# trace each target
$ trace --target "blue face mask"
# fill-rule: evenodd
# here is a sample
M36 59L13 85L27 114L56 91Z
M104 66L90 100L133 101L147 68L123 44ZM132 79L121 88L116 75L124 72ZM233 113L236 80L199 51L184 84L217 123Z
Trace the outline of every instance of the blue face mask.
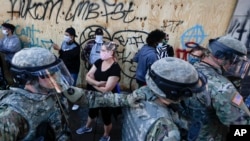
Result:
M157 48L161 48L163 45L163 43L158 43Z
M200 58L196 56L194 56L190 54L188 56L188 62L193 65L194 63L199 62L200 62Z

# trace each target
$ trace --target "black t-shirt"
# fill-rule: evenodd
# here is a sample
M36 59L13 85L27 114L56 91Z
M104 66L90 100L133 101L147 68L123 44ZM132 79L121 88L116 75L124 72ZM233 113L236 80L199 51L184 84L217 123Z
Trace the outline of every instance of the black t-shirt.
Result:
M60 50L59 51L59 58L62 59L65 65L69 71L70 73L74 73L78 74L79 73L80 65L80 45L79 47L78 43L74 42L71 44L76 46L76 47L72 49L66 51Z
M116 62L113 63L110 68L109 67L106 71L102 71L101 68L103 60L99 59L93 64L97 67L95 68L97 68L94 74L95 80L100 81L107 81L108 79L108 77L113 76L118 76L120 79L120 75L121 69L118 63ZM116 86L112 91L113 93L117 92ZM92 87L91 90L95 90L96 92L96 89Z

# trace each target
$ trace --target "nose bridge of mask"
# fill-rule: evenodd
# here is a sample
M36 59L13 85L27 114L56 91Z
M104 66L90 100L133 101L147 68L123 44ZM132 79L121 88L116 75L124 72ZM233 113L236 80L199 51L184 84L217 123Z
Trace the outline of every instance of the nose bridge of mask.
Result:
M64 35L64 41L68 42L69 41L71 40L70 36L66 35Z

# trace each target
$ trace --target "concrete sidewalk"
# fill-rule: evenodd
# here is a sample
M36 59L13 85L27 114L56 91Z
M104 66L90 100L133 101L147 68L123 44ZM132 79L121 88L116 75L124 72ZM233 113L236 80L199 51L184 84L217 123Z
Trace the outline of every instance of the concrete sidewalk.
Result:
M71 129L73 134L73 141L99 141L99 140L102 136L104 131L103 130L103 123L100 116L97 118L97 122L95 123L93 123L93 129L91 133L89 133L78 135L75 131L79 128L86 123L88 115L88 108L79 108L78 110L74 111L71 110L70 113L69 121L71 125ZM113 127L111 132L110 135L111 138L110 141L121 141L121 120L119 119L116 121L113 117L112 119Z

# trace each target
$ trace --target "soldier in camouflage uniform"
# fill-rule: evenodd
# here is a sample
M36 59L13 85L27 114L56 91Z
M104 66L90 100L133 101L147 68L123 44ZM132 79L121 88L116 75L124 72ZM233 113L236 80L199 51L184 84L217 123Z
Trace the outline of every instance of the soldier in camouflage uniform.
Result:
M48 50L44 48L36 47L31 48L25 48L15 54L11 63L11 70L15 77L15 81L24 86L24 88L11 87L10 90L4 90L0 91L0 141L15 141L20 140L24 141L45 140L54 141L52 140L61 141L65 141L70 140L68 129L66 124L68 112L65 110L67 106L67 101L63 99L61 93L64 92L68 94L72 94L74 89L67 89L73 84L73 80L70 75L63 62ZM85 91L86 95L82 97L83 103L88 104L94 108L105 105L103 102L108 101L104 99L111 99L109 95L103 95L97 92ZM116 99L121 103L112 105L118 105L125 106L134 105L137 100L144 98L136 95L125 95L119 94ZM116 95L112 94L112 99ZM94 99L98 96L98 100ZM88 97L89 94L93 97ZM83 99L85 98L92 98L90 99ZM120 97L123 101L119 100Z
M143 101L141 106L136 108L123 108L124 118L123 122L122 137L122 141L177 141L181 140L180 129L187 129L187 121L180 119L177 114L170 108L166 105L177 102L183 98L190 97L193 93L197 93L202 92L206 90L206 81L205 77L202 77L203 75L197 72L193 66L185 61L177 58L171 57L166 57L168 58L163 58L155 62L150 68L146 76L146 80L148 85L135 90L132 94L127 94L132 97L140 95L146 99L146 101ZM66 97L72 102L76 102L79 98L80 103L87 103L84 101L86 98L81 99L82 95L92 97L96 100L98 99L98 97L84 94L84 90L80 89L73 88L74 93L70 95L65 93ZM113 101L119 101L116 103L124 103L123 99L117 99L114 95L114 98L109 101L98 100L98 101L102 101L105 106L109 104L114 106Z
M185 102L189 112L193 110L193 111L197 110L193 107L207 107L205 111L200 110L200 115L196 114L197 117L201 119L201 124L198 130L196 128L197 138L192 139L208 141L214 140L218 141L221 140L225 140L228 130L229 125L250 125L250 113L243 100L243 98L232 83L228 78L232 76L234 77L243 78L248 74L249 68L249 61L245 57L247 50L243 43L231 37L227 36L223 36L218 38L210 40L208 46L209 53L206 56L200 63L194 64L195 68L203 73L207 77L208 81L208 87L209 95L206 95L211 102L207 105L200 100L196 98ZM193 114L187 114L190 116Z

